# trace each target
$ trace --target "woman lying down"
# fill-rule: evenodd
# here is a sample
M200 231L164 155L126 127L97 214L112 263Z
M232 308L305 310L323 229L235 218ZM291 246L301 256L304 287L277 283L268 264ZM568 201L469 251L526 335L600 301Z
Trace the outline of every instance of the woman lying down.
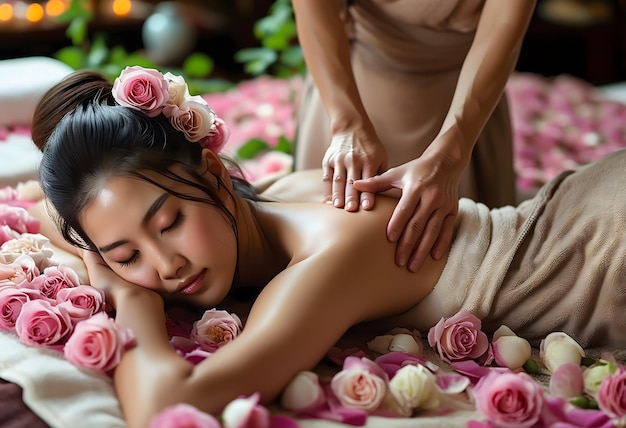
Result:
M71 96L75 107L59 122L45 145L39 178L48 201L55 208L63 237L82 252L92 286L103 288L116 310L116 322L133 330L138 345L125 353L115 373L115 385L129 426L146 427L151 417L173 402L186 402L215 415L233 398L259 391L264 401L272 400L298 371L312 368L351 326L372 320L424 330L464 308L481 318L486 333L504 324L535 343L552 331L564 331L586 346L626 346L626 151L620 151L575 172L566 172L546 185L535 198L517 206L492 210L469 200L461 200L451 250L438 260L428 258L415 274L394 263L395 246L386 239L386 226L397 199L379 195L375 210L350 213L322 203L268 202L230 172L218 155L224 125L198 99L177 98L177 83L154 71L135 69L148 82L155 82L152 103L135 104L123 92L103 83L97 96L87 95L75 102L82 89L79 78L72 92L55 87L43 101L47 111L63 110ZM206 308L218 306L234 288L253 287L260 289L242 333L234 341L194 367L173 351L165 329L164 301L178 301ZM294 174L275 186L298 186L299 174ZM190 107L194 121L185 121L184 108Z

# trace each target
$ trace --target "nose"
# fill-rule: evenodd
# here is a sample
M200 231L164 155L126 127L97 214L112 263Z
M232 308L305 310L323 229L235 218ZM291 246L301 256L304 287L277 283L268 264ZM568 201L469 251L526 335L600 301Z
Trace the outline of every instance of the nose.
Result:
M186 258L176 252L160 252L157 257L157 269L160 279L163 280L179 279L183 268L186 263Z

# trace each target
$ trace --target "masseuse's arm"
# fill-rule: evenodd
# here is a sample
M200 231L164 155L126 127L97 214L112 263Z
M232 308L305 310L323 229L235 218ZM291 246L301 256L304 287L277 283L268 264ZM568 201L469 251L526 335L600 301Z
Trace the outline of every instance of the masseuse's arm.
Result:
M372 209L374 202L374 195L366 192L361 195L352 187L351 180L371 177L385 170L387 161L386 152L378 137L361 101L351 67L349 42L344 29L344 24L340 17L343 11L342 0L313 1L309 0L293 0L299 42L302 48L308 71L311 75L317 87L326 110L329 114L332 138L322 163L324 182L324 197L338 207L345 207L350 211L357 211L361 202L366 209ZM328 141L320 141L316 143L327 145Z
M439 259L448 249L458 208L458 186L462 173L469 163L474 146L482 130L500 99L510 75L516 64L524 36L534 9L535 0L487 0L484 5L473 43L463 64L449 111L437 136L420 157L368 180L356 182L355 188L362 191L379 192L393 187L402 189L402 197L389 222L388 233L392 241L398 241L397 261L401 266L407 262L410 269L417 269L429 255ZM502 144L511 144L507 140Z

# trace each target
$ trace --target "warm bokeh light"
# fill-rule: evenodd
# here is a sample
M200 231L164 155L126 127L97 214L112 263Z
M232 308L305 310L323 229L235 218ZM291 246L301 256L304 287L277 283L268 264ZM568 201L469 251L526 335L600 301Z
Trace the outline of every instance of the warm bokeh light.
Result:
M33 23L41 21L44 16L44 10L41 4L35 3L29 4L26 10L26 18L29 22L33 22Z
M62 0L48 0L45 7L46 14L49 16L54 17L58 16L65 12L67 8L66 2Z
M131 0L114 0L112 4L112 9L114 14L118 16L125 16L129 14L132 8L132 4Z
M10 21L13 16L13 8L11 4L5 4L0 4L0 21Z

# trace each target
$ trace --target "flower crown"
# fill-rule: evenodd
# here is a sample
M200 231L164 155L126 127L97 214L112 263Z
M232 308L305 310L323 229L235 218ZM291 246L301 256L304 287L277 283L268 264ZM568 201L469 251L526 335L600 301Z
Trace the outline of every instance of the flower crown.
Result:
M218 118L215 113L205 100L199 95L191 96L184 78L168 72L164 74L154 69L149 69L138 66L131 66L125 68L115 80L112 89L112 95L118 104L144 112L148 117L155 117L162 113L175 129L183 132L187 140L191 142L198 142L202 147L207 148L217 153L222 149L230 134L229 130L222 119Z

